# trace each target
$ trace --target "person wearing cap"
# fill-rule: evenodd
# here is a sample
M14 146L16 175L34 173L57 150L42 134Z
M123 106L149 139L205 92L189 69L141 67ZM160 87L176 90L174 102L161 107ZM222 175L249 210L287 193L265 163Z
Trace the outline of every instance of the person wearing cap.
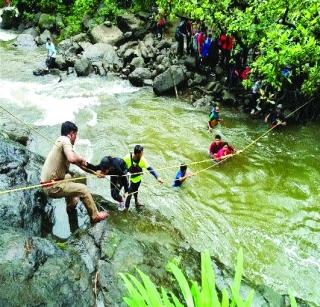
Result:
M61 136L57 139L47 157L43 166L41 174L41 184L44 191L50 198L65 198L67 206L67 212L70 213L75 210L77 204L78 198L82 201L87 210L91 223L96 223L108 218L108 213L104 211L98 212L97 208L88 187L84 184L72 181L69 172L70 163L78 166L81 168L86 168L87 164L86 159L80 156L74 152L73 147L77 137L78 128L74 123L67 121L61 125Z
M276 109L270 112L265 118L265 122L270 124L271 127L280 125L285 126L286 124L285 117L283 113L282 104L278 104L276 107Z
M144 157L144 148L140 145L136 145L134 148L134 152L127 155L123 158L131 175L130 181L130 185L127 197L125 203L125 208L128 210L130 206L131 197L134 196L135 200L135 204L137 208L141 207L142 205L138 200L138 190L141 183L143 170L146 169L150 172L150 174L154 176L157 181L162 184L164 181L158 175L154 169L152 168Z
M94 171L103 176L108 175L110 176L110 183L111 197L119 203L118 208L121 211L125 209L125 204L124 199L126 198L120 195L122 188L124 188L125 196L127 195L129 187L127 175L128 171L126 164L124 160L120 158L108 156L102 158L101 162L97 165L88 164L88 168Z

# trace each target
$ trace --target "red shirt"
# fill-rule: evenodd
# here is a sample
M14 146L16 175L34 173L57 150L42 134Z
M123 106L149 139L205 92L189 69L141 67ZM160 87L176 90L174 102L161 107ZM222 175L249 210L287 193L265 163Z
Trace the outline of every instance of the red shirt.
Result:
M233 37L225 34L222 34L219 39L219 42L222 49L225 50L229 51L230 50L233 48L233 39L234 41Z
M220 160L221 158L222 157L233 153L234 151L232 147L227 147L229 148L221 148L216 155L216 159Z
M241 74L241 76L242 80L246 80L247 79L249 74L251 70L249 66L247 66Z
M218 153L218 152L223 146L223 142L221 141L214 141L210 146L209 150L209 154L212 155Z

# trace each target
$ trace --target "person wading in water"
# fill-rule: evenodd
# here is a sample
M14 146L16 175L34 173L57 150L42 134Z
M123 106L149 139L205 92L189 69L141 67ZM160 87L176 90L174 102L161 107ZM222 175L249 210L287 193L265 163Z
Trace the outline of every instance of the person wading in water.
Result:
M125 206L128 211L132 195L134 195L135 200L135 204L137 208L142 206L138 199L138 190L140 186L142 177L142 173L144 169L147 169L161 184L165 182L158 176L158 175L155 171L149 164L143 155L143 147L140 145L136 145L134 148L134 153L129 154L123 158L131 175L130 184L128 195L125 202Z

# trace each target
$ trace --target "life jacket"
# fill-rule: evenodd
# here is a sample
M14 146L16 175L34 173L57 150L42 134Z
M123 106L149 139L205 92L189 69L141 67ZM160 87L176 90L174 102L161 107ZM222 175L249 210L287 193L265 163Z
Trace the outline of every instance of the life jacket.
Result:
M138 162L134 162L133 159L131 151L130 154L131 165L128 170L130 173L132 178L139 176L140 176L143 170L142 169L138 164L139 164L140 160Z

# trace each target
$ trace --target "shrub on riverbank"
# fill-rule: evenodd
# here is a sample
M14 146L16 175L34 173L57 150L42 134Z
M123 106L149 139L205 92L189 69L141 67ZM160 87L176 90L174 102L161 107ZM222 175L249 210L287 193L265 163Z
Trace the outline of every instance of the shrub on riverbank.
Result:
M156 286L146 274L139 270L138 271L141 281L131 274L120 274L124 282L128 292L127 296L123 298L126 304L131 307L181 307L185 306L192 307L204 307L202 306L223 307L236 306L247 307L251 306L255 292L252 289L245 300L240 294L241 281L243 273L243 253L241 248L238 254L234 280L230 290L224 289L219 294L216 289L215 276L213 269L209 252L203 252L201 255L201 286L195 281L189 281L176 263L170 262L167 268L169 272L173 274L180 291L177 296L171 291L169 291L162 287L159 292L159 287ZM290 302L292 307L297 306L294 296L290 293Z

